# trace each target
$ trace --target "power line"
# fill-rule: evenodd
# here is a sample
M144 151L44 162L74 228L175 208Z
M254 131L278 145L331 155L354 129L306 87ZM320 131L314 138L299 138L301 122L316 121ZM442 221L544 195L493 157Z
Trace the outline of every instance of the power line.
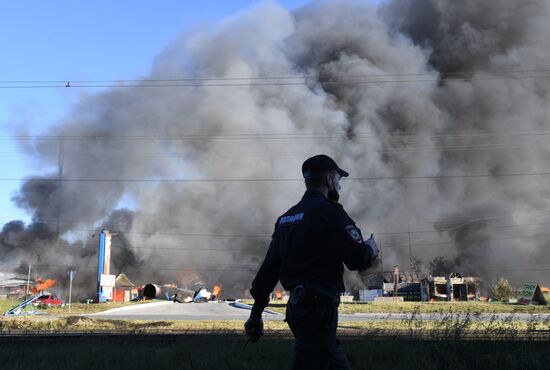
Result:
M181 183L192 183L243 182L254 182L267 183L303 181L303 178L297 178L247 179L154 179L139 179L135 178L119 179L104 179L92 178L88 179L66 178L0 178L0 181L8 182L13 181L42 182L116 182L143 183L162 183L166 182ZM361 177L352 177L346 178L346 181L366 181L389 180L410 180L433 179L475 178L495 178L518 177L545 176L550 175L550 172L533 172L531 173L513 173L491 174L466 174L446 175L402 176L383 176Z
M203 268L199 268L196 266L187 266L187 265L173 268L161 267L150 267L130 266L124 267L124 271L182 271L191 268L195 271L200 272L204 271L209 272L254 272L257 265L251 266L251 268L215 269ZM77 268L85 270L97 270L97 267L86 265L56 264L32 264L38 268ZM536 267L532 268L513 268L491 269L483 270L486 271L499 271L516 272L539 271L550 271L550 267ZM21 266L21 264L0 263L0 265L7 266Z
M124 232L114 231L121 234L156 235L160 235L178 237L217 237L260 238L267 238L272 237L267 234L263 235L247 234L234 235L232 234L207 234L185 233L139 232ZM190 251L195 252L200 251L211 252L232 252L236 251L245 252L244 248L196 247L156 247L134 246L126 246L127 249L150 250L150 251L163 250L186 252ZM491 238L475 239L467 240L470 244L474 243L498 241L504 241L518 239L546 236L550 235L550 233L536 233L538 234L520 235L516 235L503 238ZM412 242L412 246L419 247L435 247L445 245L449 245L460 244L456 241L427 243L421 243L417 240ZM513 225L495 226L495 228L510 228L526 226L543 225L541 224L527 224ZM404 243L394 246L384 247L384 250L391 249L395 249L407 247L409 243ZM388 233L378 233L374 235L402 234L408 232L390 232ZM69 229L73 231L96 231L98 230L78 229ZM447 229L440 232L446 232L451 231L456 228ZM416 233L426 233L426 231L416 231ZM459 225L456 229L466 226L464 225ZM437 233L437 231L429 231L432 233ZM547 226L550 223L543 223ZM413 230L411 234L415 233Z
M67 84L78 83L105 83L110 84L121 83L164 82L197 82L220 81L237 81L288 80L312 80L323 79L318 75L276 75L272 76L241 76L219 77L189 77L183 78L161 79L150 78L142 79L126 79L104 80L6 80L0 80L0 84L13 84L17 83L26 84L44 84L48 83L59 84ZM478 73L482 73L500 76L531 73L541 73L550 72L550 69L530 69L526 70L511 70L489 71L455 71L451 72L439 71L412 72L402 73L383 73L361 74L354 74L334 75L330 78L363 78L396 77L431 76L437 76L441 78L457 78L461 79L470 77Z
M73 83L70 84L66 82L59 84L28 85L24 84L20 85L0 85L0 89L46 89L59 88L63 89L82 88L144 88L148 89L153 88L180 88L195 87L199 88L210 87L256 87L279 86L299 86L320 85L324 86L339 85L357 85L380 84L413 83L437 83L441 81L441 78L418 79L390 80L377 80L355 81L333 80L325 80L309 81L305 77L303 82L260 82L236 83L232 82L218 83L188 83L182 82L138 83L125 84L115 83L99 84ZM445 81L453 80L460 81L485 81L508 80L545 79L550 77L550 75L542 74L531 76L504 76L482 77L470 77L466 76L458 77L447 77Z
M149 231L145 230L137 231L122 231L115 228L111 229L111 225L105 225L105 227L116 233L129 236L136 235L152 235L176 237L225 237L248 238L270 238L272 234L250 234L244 233L236 234L214 233L177 232L162 231ZM479 230L492 229L503 229L532 226L541 226L550 224L550 222L545 222L505 225L484 226ZM453 228L437 230L411 230L410 234L424 234L428 233L437 234L445 233L454 230L454 226ZM373 231L374 235L394 235L409 234L408 230L390 231L377 232ZM96 233L101 228L72 228L64 229L64 231L68 231ZM48 221L44 219L34 220L34 223L54 225L58 222L55 218ZM170 248L159 247L159 249L173 249L202 250L206 248L190 248L168 247ZM473 222L486 220L486 218L470 218ZM71 221L65 219L60 219L60 222L67 223ZM224 225L209 225L209 227L216 228ZM229 250L226 248L215 248L211 250ZM244 224L236 224L232 226L241 226ZM253 224L250 226L257 226L257 224ZM143 247L132 247L140 249ZM463 227L462 224L457 227ZM418 243L416 240L413 244ZM273 224L268 225L273 226ZM239 248L238 250L243 250Z
M414 133L406 134L402 133L378 134L359 132L350 133L346 132L328 133L299 133L295 132L279 133L242 133L207 135L201 134L182 134L164 135L152 134L130 135L107 134L65 135L6 135L0 136L0 141L23 141L27 140L46 141L97 140L105 140L141 141L166 140L170 141L189 140L278 140L301 139L331 139L335 138L372 139L379 141L388 142L407 139L410 143L412 138L423 144L428 139L435 140L458 139L487 138L510 135L514 137L523 136L550 136L550 128L548 129L530 129L493 131L447 131L443 133L429 135ZM511 144L515 143L498 143L498 145Z
M197 272L254 272L257 267L256 265L249 268L233 268L229 269L221 268L197 268L196 266L168 267L151 267L129 266L123 268L126 271L181 271L191 268ZM63 265L55 264L33 264L38 268L77 268L83 270L89 270L96 271L97 267L86 265L73 265L67 264ZM527 267L525 268L512 268L492 269L488 269L484 271L523 272L536 271L550 271L550 267ZM21 266L21 264L0 263L0 266Z
M234 268L230 269L218 268L200 268L194 265L184 265L177 267L156 267L134 266L128 266L124 267L124 270L134 271L138 270L149 271L179 271L183 270L192 269L197 272L204 271L209 271L234 272L244 271L248 272L253 271L261 263L260 263L254 265L250 265L250 268ZM58 268L62 267L67 268L77 268L85 270L97 270L97 266L84 265L66 264L33 264L33 267L38 268ZM21 266L21 263L17 264L13 263L0 263L0 266ZM221 265L216 262L212 262L218 265Z
M480 145L468 145L442 146L406 147L399 149L377 150L376 154L401 153L436 152L461 151L473 151L494 150L503 149L508 150L541 147L547 150L549 145L547 142L536 143L514 143L510 144L504 143L500 144ZM218 153L216 152L199 154L200 157L236 157L247 158L293 156L294 157L302 157L309 154L309 151L293 152L286 150L278 153L266 151L260 152L236 152L226 151ZM110 151L108 150L102 151L102 157L131 158L188 158L190 154L184 153L174 153L166 152L162 153L140 154L129 153L122 148ZM68 152L67 155L71 157L99 157L97 153L83 152ZM22 155L17 152L0 152L0 156L5 157L19 157ZM197 153L192 155L196 157Z
M472 216L464 216L450 217L431 220L425 219L423 224L416 224L431 226L434 224L442 225L452 223L468 221L488 221L498 219L508 218L510 216L494 215L478 215ZM201 228L207 227L216 229L229 227L242 226L268 226L272 228L275 222L223 222L218 224L211 224L207 225L201 224ZM127 222L117 222L113 223L106 223L96 228L69 228L65 231L83 231L96 233L102 228L110 229L114 228L115 232L127 233L116 228L116 225L127 225ZM39 217L41 218L33 218L27 223L27 227L32 224L57 224L57 222L66 223L74 223L75 219L51 218ZM550 224L550 222L539 222L537 223L531 223L507 225L486 226L483 228L501 228L545 225ZM439 230L411 230L411 233L439 233L448 231L446 228ZM164 222L160 224L173 229L179 229L190 225L182 224L168 224ZM380 235L385 234L407 234L409 231L384 231L375 233ZM545 211L531 212L529 213L538 217L544 216L549 214L550 210L543 210ZM137 231L131 233L170 233L174 233L169 231ZM388 224L395 224L395 222L409 222L409 218L401 219L385 219L392 221ZM1 222L5 223L13 221L24 222L22 221L9 218ZM378 217L373 224L378 225L382 225L379 221ZM365 219L355 219L360 223L364 223ZM7 213L2 215L7 218Z
M502 241L506 241L510 240L527 238L531 238L550 235L550 233L537 233L539 234L521 235L511 236L504 238L496 238L474 239L469 240L466 242L470 244L483 242ZM412 243L412 245L416 247L436 247L444 245L450 245L461 244L455 241L444 242L426 243L418 244L418 241ZM383 249L393 249L404 248L408 246L404 244L395 246L385 247Z

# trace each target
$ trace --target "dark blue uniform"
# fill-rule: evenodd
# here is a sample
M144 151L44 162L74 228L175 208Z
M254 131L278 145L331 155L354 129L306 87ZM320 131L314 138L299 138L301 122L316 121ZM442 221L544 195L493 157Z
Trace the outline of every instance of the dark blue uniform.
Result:
M345 291L343 280L344 263L349 270L363 270L369 267L373 259L371 249L365 245L361 232L340 205L325 198L318 190L307 190L301 201L278 218L266 257L252 284L251 293L255 300L255 308L263 308L267 306L270 294L279 280L284 288L290 291L291 295L287 307L286 319L296 339L294 352L293 369L346 369L347 366L343 355L338 347L336 338L337 314L340 293Z

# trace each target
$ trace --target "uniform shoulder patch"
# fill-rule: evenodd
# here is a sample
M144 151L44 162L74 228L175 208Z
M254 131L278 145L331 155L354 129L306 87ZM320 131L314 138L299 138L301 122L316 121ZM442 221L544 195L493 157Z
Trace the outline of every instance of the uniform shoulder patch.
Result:
M282 216L279 220L279 225L280 225L287 223L293 223L297 222L302 221L304 217L304 213L302 212L303 213L299 213L291 215Z
M363 239L360 230L354 225L348 225L350 226L346 226L345 229L348 234L351 238L353 240L358 243L362 243L363 241Z

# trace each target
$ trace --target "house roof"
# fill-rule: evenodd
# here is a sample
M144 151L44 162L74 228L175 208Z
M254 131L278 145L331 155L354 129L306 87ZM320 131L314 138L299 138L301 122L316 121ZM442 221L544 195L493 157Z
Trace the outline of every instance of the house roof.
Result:
M118 275L115 280L115 288L122 287L134 287L135 285L136 284L132 283L124 273L122 273Z
M4 287L8 288L11 287L15 287L28 284L27 283L27 278L18 276L14 273L0 272L0 287ZM31 278L30 281L31 284L34 284L34 279Z

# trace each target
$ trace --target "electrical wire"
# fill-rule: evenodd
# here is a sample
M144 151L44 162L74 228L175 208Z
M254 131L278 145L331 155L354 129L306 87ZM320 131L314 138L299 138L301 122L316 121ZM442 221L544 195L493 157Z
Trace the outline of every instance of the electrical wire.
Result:
M510 135L514 137L523 136L550 136L550 129L541 128L539 129L507 130L490 132L484 131L450 131L443 133L427 135L415 133L405 134L391 134L381 133L377 134L357 132L351 133L347 132L329 133L245 133L223 134L208 135L194 134L177 134L169 135L147 134L136 135L102 134L95 134L79 135L75 134L57 135L6 135L0 136L0 141L13 140L65 141L74 140L135 140L139 141L152 140L243 140L270 140L303 139L314 139L351 138L373 139L379 141L387 142L417 139L423 143L426 139L435 140L484 138Z
M241 77L237 76L225 77L193 77L174 79L128 79L106 80L70 80L71 82L84 83L109 83L118 82L123 83L152 82L178 82L201 81L222 81L245 80L260 80L283 79L318 79L319 75L305 75L301 76L291 75L276 75L272 76ZM432 75L436 74L443 77L456 76L469 76L481 71L456 71L452 72L439 71L435 71L399 73L383 73L337 75L332 77L343 78L389 77L418 76ZM506 74L536 73L545 72L550 72L550 69L529 69L527 70L511 70L489 71L482 71L481 72L501 75ZM0 84L13 83L66 83L68 80L0 80Z
M250 268L238 268L230 269L218 268L214 269L206 268L202 268L195 266L186 266L174 267L152 267L130 266L125 266L124 271L182 271L191 268L197 272L256 272L257 265ZM86 265L62 264L32 264L33 267L40 268L76 268L86 270L97 270L97 267ZM535 267L531 268L512 268L492 269L488 269L484 271L501 271L516 272L539 271L550 271L550 267ZM18 264L8 263L0 263L0 266L15 266L20 267L22 263Z
M270 183L304 181L303 178L280 178L264 179L260 178L254 179L239 179L235 178L217 179L142 179L135 178L119 179L105 179L91 178L87 179L69 178L0 178L0 181L9 182L17 182L21 181L30 182L93 182L106 182L151 183L163 183L167 182L176 183L238 183L242 182L261 183ZM345 181L361 181L406 180L452 179L459 178L496 178L517 177L550 176L550 172L531 172L529 173L512 173L490 174L460 174L438 175L399 176L380 176L358 177L348 177Z
M451 80L460 80L465 81L484 80L519 79L548 78L550 75L546 74L550 69L535 69L531 70L475 71L439 72L435 71L415 73L401 73L337 75L331 76L332 80L326 80L316 75L292 76L263 76L241 77L194 77L174 79L142 79L108 80L0 80L0 88L8 89L27 88L67 88L82 87L91 88L142 87L202 87L241 86L277 86L310 85L314 83L323 85L340 84L398 83L435 82ZM435 77L429 78L391 80L379 78L418 77L433 76ZM357 79L374 78L377 80L357 81ZM287 80L283 82L256 82L259 81L280 81ZM475 75L480 73L485 74L481 77ZM247 83L234 81L252 81ZM353 82L345 79L355 79Z

